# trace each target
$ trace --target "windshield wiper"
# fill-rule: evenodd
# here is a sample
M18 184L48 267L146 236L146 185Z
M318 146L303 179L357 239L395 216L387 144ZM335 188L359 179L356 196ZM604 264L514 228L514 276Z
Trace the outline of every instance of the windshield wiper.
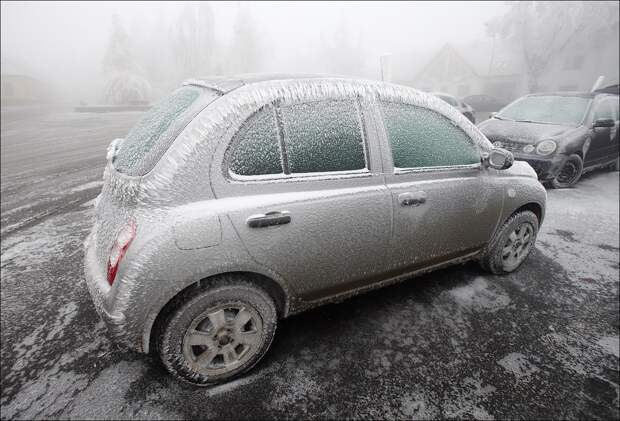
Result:
M554 125L557 123L545 122L529 120L515 120L513 121L520 122L534 123L541 124L549 124Z
M496 114L492 117L494 118L505 121L516 121L514 120L508 119L504 117L502 117Z

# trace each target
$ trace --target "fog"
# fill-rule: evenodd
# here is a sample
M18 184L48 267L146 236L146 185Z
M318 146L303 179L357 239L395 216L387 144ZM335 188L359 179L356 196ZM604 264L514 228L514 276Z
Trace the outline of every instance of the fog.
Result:
M227 47L231 42L236 17L240 9L246 9L251 15L254 25L253 33L259 57L247 72L296 72L345 73L372 78L379 78L379 55L392 52L396 73L416 72L432 52L448 42L478 39L485 35L484 22L506 8L502 2L393 3L365 2L354 3L286 2L247 3L243 2L209 2L213 15L214 37L218 49L208 55L221 62L233 61ZM2 2L2 57L24 72L53 84L55 94L71 98L95 100L102 77L102 64L112 29L113 17L116 13L130 37L136 54L147 55L156 50L167 57L171 48L169 34L185 7L196 7L192 4L164 2L59 2L32 3L28 2ZM339 52L333 40L340 36L355 48L360 57L357 69L335 68L325 50L332 48ZM209 73L217 73L216 69L204 69Z
M195 76L274 72L342 74L375 79L381 78L380 56L389 53L391 81L429 90L442 90L456 95L489 94L508 100L519 94L538 89L586 89L601 72L610 80L617 80L617 2L512 2L103 2L2 2L1 35L3 86L3 105L6 98L5 75L24 75L39 80L55 101L106 102L127 101L117 92L124 90L135 92L133 99L149 103L167 93L187 77ZM566 61L584 62L583 53L575 52L575 47L590 52L603 47L612 52L602 51L595 57L576 73L557 76L556 69L567 70ZM582 33L599 41L583 42L573 35ZM588 29L603 27L612 31L596 34ZM532 27L524 30L523 20L532 20ZM520 57L531 49L534 53Z

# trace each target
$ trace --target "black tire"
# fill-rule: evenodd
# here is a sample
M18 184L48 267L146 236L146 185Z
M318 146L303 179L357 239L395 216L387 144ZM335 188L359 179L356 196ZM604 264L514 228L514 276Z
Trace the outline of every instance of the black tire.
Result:
M564 188L569 188L575 185L581 177L583 170L583 161L580 156L576 154L571 154L564 164L560 172L550 183L552 187L557 189Z
M481 266L486 270L494 274L499 275L509 273L515 271L525 260L534 246L539 227L539 222L537 217L533 212L525 210L514 214L505 222L495 234L487 246L480 260ZM512 239L511 235L517 234L519 228L524 229L526 233L530 234L526 245L523 240L516 243ZM520 249L524 254L519 253L517 261L508 260L505 255L505 250L510 247L514 252L520 245L524 245ZM512 244L518 244L515 249Z
M157 340L157 347L162 362L169 372L178 378L195 385L207 385L227 381L251 369L266 353L273 339L277 323L277 311L273 300L266 291L247 281L244 277L235 275L215 277L199 288L193 289L177 298L174 308L164 317L160 325ZM250 343L246 343L247 338L252 338ZM248 322L242 321L249 317Z

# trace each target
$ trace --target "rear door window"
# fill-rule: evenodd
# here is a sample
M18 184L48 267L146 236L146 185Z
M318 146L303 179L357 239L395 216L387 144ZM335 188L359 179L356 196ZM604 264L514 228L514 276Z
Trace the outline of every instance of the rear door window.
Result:
M451 166L476 164L480 162L480 155L469 136L446 117L432 110L416 106L391 102L382 102L381 106L388 138L391 148L395 168L413 168Z
M161 157L181 131L203 108L219 96L214 91L194 86L185 86L178 89L167 98L163 100L146 112L142 118L130 131L122 143L114 160L114 166L118 171L132 175L142 175L148 172Z
M284 173L281 161L281 155L275 111L272 106L266 106L257 112L244 122L232 141L232 148L229 163L229 170L238 175L252 176Z
M354 100L328 100L289 105L280 107L280 114L284 135L284 142L289 170L292 174L360 170L366 168L365 150L363 132L357 104Z

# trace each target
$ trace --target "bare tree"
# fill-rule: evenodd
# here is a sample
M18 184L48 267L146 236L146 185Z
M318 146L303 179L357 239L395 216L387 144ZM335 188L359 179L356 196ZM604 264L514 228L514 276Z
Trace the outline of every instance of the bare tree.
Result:
M361 47L361 34L354 39L351 35L346 20L342 17L339 23L328 35L322 33L321 38L323 46L322 48L328 67L327 72L348 75L353 75L358 76L363 74L363 66L364 62Z
M522 56L530 91L536 91L538 87L538 81L550 62L554 60L578 39L589 41L595 41L600 32L618 25L618 2L592 1L558 2L552 1L519 1L517 2L508 2L509 10L504 15L487 22L487 30L490 35L505 38L517 46Z
M214 34L214 19L210 5L206 2L185 4L175 24L170 31L173 55L175 59L177 78L182 79L190 77L203 76L213 72L216 44Z

